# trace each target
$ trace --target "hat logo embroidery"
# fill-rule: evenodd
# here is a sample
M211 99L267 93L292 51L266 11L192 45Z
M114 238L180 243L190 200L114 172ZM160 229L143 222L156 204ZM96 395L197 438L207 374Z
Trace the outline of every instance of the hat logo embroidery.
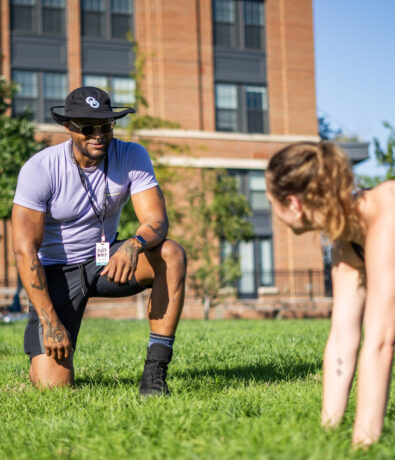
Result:
M100 106L99 102L93 97L87 97L86 99L86 103L90 105L91 107L96 109L97 108Z

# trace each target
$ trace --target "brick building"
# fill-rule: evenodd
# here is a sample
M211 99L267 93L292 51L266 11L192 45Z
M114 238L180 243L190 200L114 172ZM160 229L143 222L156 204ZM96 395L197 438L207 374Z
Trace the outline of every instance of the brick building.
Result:
M1 0L1 74L19 84L20 89L13 102L13 113L18 114L28 105L40 132L51 136L52 142L56 143L66 139L61 126L53 124L48 108L52 105L61 104L68 92L83 84L105 87L110 93L115 104L132 103L135 82L130 76L134 60L132 48L126 34L131 31L146 59L143 92L148 103L148 114L179 123L180 129L141 130L139 136L189 146L191 155L165 158L169 164L179 167L188 165L197 168L225 168L235 175L242 191L247 195L253 210L254 241L240 244L235 249L240 255L243 275L238 284L238 297L255 298L277 292L274 272L324 270L320 237L314 234L296 237L272 216L265 195L264 169L272 153L292 142L300 140L318 140L316 113L312 0L17 0ZM367 158L367 144L345 146L355 162ZM126 132L118 131L117 136L125 136Z

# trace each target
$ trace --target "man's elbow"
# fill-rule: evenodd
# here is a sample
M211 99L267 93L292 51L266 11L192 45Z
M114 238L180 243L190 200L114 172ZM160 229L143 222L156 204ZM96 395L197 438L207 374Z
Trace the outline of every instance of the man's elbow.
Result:
M38 248L33 244L28 242L20 241L13 241L13 252L15 259L17 263L26 259L27 258L36 257Z

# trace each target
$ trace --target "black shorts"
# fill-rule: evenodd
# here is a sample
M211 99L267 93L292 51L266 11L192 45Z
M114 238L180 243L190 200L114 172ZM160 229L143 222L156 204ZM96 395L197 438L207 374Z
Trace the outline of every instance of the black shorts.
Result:
M101 277L100 273L105 267L96 265L94 257L82 263L65 265L61 264L44 266L47 279L49 294L56 312L61 322L70 334L73 347L75 349L79 330L86 305L90 297L120 297L131 296L143 291L147 288L139 285L134 276L132 280L124 284L118 284L108 281L107 276ZM30 302L29 307L29 319L25 330L24 341L24 351L30 358L46 353L43 343L43 328L36 311ZM123 241L116 241L111 246L110 251L111 255L122 245Z

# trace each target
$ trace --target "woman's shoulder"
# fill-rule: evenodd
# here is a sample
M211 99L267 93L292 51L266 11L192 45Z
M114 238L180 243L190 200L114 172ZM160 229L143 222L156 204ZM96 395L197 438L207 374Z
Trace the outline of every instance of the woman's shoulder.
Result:
M366 218L369 221L384 218L395 219L395 180L388 180L371 189L363 190L359 193L357 198L358 202L358 206L361 216Z

